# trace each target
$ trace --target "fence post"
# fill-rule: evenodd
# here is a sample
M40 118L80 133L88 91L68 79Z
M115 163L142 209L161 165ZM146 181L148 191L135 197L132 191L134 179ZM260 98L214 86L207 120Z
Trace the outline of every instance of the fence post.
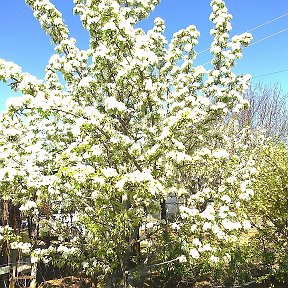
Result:
M37 284L37 262L33 263L31 265L31 282L29 288L36 288Z

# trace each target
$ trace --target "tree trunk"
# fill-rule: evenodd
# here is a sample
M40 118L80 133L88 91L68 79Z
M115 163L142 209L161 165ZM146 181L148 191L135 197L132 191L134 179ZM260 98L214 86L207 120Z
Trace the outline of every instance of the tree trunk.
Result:
M139 231L139 227L135 227L130 236L128 237L127 238L127 242L132 244L125 258L124 265L130 267L131 267L131 259L132 257L140 254L140 246L139 237L140 239ZM128 210L131 206L131 202L128 195L123 195L122 199L122 203L125 209Z
M165 200L162 200L161 204L160 202L161 209L161 213L160 217L161 215L161 220L165 220L166 224L167 222L167 205Z

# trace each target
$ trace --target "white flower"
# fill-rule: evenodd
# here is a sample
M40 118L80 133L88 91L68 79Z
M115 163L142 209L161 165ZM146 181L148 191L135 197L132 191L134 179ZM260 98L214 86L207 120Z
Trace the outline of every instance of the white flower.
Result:
M222 149L220 149L216 150L214 153L213 151L213 156L216 158L226 158L230 155L229 154L226 150Z
M180 229L180 225L175 222L171 223L171 228L175 230L179 230Z
M155 223L149 222L147 223L146 223L145 227L148 229L150 229L154 227L155 225Z
M74 69L73 68L72 64L70 62L66 62L65 64L64 62L64 69L66 73L70 73L73 72Z
M211 228L213 233L217 234L218 233L221 231L220 227L218 225L214 224Z
M98 145L94 145L91 147L91 151L94 156L100 156L103 152L100 146Z
M210 48L210 52L214 54L220 53L221 52L221 48L218 46L213 46Z
M110 168L106 168L102 169L102 172L104 176L108 178L110 177L114 177L118 175L117 171L115 170L117 169L112 168L108 167Z
M212 249L211 245L208 243L203 246L199 248L199 250L200 252L211 251Z
M184 46L184 50L188 53L192 50L193 46L192 44L187 44Z
M231 261L231 255L227 253L226 252L223 258L223 260L227 263Z
M16 129L17 128L10 127L12 128L8 128L4 130L4 132L6 135L13 136L20 135L18 134L22 132L21 131Z
M12 242L10 245L11 249L16 250L14 249L18 249L18 242Z
M17 107L21 105L22 103L21 98L19 97L11 97L7 99L6 102L6 107L9 108L10 106Z
M65 246L62 245L62 244L57 248L57 252L61 252L60 253L64 252L68 252L68 248Z
M32 264L37 263L39 260L39 258L35 256L31 256L31 261L30 259L31 263Z
M245 192L246 188L247 190L247 186L248 186L252 183L248 180L244 180L241 184L241 191L244 192Z
M246 230L251 229L251 225L250 221L246 220L245 219L242 223L243 228Z
M187 218L189 216L193 217L194 216L198 214L199 214L199 210L197 209L189 208L185 206L181 205L179 208L181 216L184 218Z
M27 211L32 209L37 208L37 206L36 202L29 200L23 205L24 204L22 204L19 209L21 211Z
M21 249L22 253L26 254L30 252L31 248L31 244L26 242L27 243L19 242L18 247L18 249Z
M242 228L242 225L238 222L233 222L227 219L223 219L222 222L223 227L228 230L237 230Z
M145 82L146 89L150 91L154 90L153 89L153 83L151 79L147 79Z
M211 222L205 222L203 226L203 230L207 230L211 228L212 226Z
M248 189L244 190L242 194L239 195L240 199L247 200L249 200L251 197L252 195L253 197L254 193L253 189Z
M224 205L220 207L219 210L220 213L224 213L229 211L229 207L225 205Z
M202 245L200 240L198 239L200 238L194 238L192 242L195 246L201 246Z
M81 87L85 87L89 86L90 82L92 82L94 80L92 76L87 76L85 77L84 77L80 80L79 85Z
M232 184L237 180L235 176L231 176L226 179L227 183Z
M185 255L182 255L177 258L180 263L184 263L187 262L187 259Z
M117 28L114 22L112 21L108 22L102 27L103 32L105 30L116 30Z
M227 195L223 195L221 198L222 201L229 203L231 203L231 198Z
M250 195L248 196L253 196L254 194L254 193L253 189L247 189L246 192L246 194Z
M194 223L191 227L190 231L193 233L197 228L197 225L195 224Z
M111 109L111 110L115 109L119 111L125 111L127 109L124 103L120 102L114 97L110 96L111 97L107 97L104 102L105 102L105 107L106 105L107 109Z
M210 261L214 263L218 263L219 261L219 257L213 255L210 257Z
M192 258L197 259L201 256L200 255L197 249L194 248L190 250L189 254Z
M47 257L43 257L42 260L44 264L48 264L51 260L51 259Z
M85 269L89 267L89 263L87 262L82 262L82 267Z
M214 220L215 218L215 214L214 205L212 204L208 204L205 210L200 214L202 218L204 218L208 220Z

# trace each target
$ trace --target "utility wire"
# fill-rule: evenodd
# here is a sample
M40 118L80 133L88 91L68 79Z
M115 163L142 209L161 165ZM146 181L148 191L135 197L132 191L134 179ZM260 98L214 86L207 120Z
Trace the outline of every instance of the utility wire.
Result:
M271 23L284 17L288 16L288 12L282 15L267 22L253 28L245 32L248 33L252 31L256 30L266 25Z
M273 72L260 75L252 77L252 79L258 78L271 75L280 73L285 72L287 72L288 70L288 69L283 69L285 70L281 70Z
M288 27L282 30L272 34L261 39L255 42L253 42L250 44L249 44L247 48L248 48L261 42L273 37L286 31L288 31ZM201 66L205 66L206 65L211 64L210 60L209 62L207 62L201 65Z
M253 28L248 30L249 31L247 31L243 33L248 33L258 29L271 23L280 19L284 17L287 17L288 16L288 12L284 14L273 19L268 21ZM201 54L210 50L210 48L208 48L206 49L201 51L197 53L197 55ZM249 46L254 45L256 42L253 44L253 43Z
M283 73L284 72L288 72L288 69L284 69L282 70L276 71L260 75L254 76L250 79L254 79L263 77L268 76L275 74ZM210 64L210 62L208 62L201 65L204 66L208 64Z
M288 27L282 30L272 34L259 40L255 42L252 42L248 47L252 46L261 42L265 40L275 36L288 30Z
M198 57L199 54L201 54L210 50L210 48L208 48L199 52L196 52Z

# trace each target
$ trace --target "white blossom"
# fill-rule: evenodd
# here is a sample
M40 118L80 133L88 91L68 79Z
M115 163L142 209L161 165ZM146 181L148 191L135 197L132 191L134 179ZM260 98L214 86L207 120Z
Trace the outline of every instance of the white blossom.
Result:
M192 258L197 259L201 256L200 255L197 249L193 248L194 249L190 249L189 254Z

